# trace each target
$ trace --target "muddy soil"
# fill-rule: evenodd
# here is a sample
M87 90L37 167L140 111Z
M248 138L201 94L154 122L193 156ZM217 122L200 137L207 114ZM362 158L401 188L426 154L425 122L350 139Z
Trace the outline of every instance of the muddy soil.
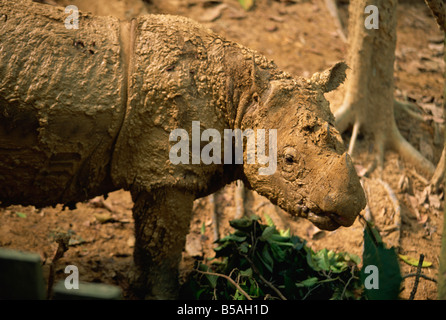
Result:
M81 10L87 8L97 14L117 16L125 20L144 13L164 13L184 15L197 20L230 39L257 50L275 61L278 66L292 74L307 76L322 70L347 57L347 45L343 40L333 18L322 0L292 1L257 0L254 8L246 13L236 0L215 1L193 0L160 0L146 1L134 0L112 1L60 0L61 5L76 4ZM41 254L46 278L57 247L56 238L59 233L71 234L69 249L56 265L56 281L65 279L64 268L70 264L78 266L81 281L106 283L121 286L125 299L133 299L129 291L126 275L131 264L134 240L131 197L128 192L121 190L113 193L104 201L102 197L78 204L75 210L61 207L37 209L33 207L12 206L0 210L0 246L34 252ZM395 114L402 135L435 164L439 161L444 142L443 87L444 81L443 38L432 15L423 1L400 1L398 8L398 23L395 71L396 81L395 97L417 103L415 112L425 116L426 120L420 121L403 112ZM375 171L368 178L362 177L370 211L387 245L396 247L398 252L418 259L422 253L432 266L422 270L427 277L437 278L443 218L443 194L434 194L425 190L427 177L423 177L394 153L388 151L383 172ZM291 219L281 210L254 192L246 191L244 205L245 214L269 215L280 229L290 228L292 233L306 239L315 250L323 248L362 255L363 224L358 219L352 227L329 232L315 229L310 222L303 219ZM212 257L214 236L211 197L195 200L193 218L181 267L181 274L184 279L191 270L195 260ZM235 185L230 185L215 194L215 209L218 215L218 231L221 237L232 231L227 222L235 217L236 210ZM359 175L370 164L373 157L368 137L360 137L353 156ZM421 278L415 299L436 299L437 283ZM401 229L394 228L397 217L394 204L382 181L388 184L396 197L400 208ZM338 90L327 95L334 111L340 103L344 89L342 85ZM414 283L414 276L403 280L401 299L408 299ZM340 14L343 25L347 25L347 4L343 0L340 4ZM403 275L415 273L416 268L401 261L401 271ZM350 141L347 132L344 141Z

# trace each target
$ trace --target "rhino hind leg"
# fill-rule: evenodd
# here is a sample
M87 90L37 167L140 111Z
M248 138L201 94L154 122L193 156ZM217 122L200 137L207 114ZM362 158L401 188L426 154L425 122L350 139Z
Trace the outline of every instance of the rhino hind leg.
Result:
M129 277L130 283L133 291L138 297L150 299L173 299L177 297L179 285L178 280L178 269L190 224L194 196L181 190L169 189L150 193L146 192L132 192L132 197L134 202L133 213L135 224L134 266Z

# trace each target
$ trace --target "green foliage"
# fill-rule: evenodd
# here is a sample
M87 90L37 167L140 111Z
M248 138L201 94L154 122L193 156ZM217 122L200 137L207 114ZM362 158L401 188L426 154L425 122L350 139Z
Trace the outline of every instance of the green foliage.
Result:
M183 288L183 297L199 299L243 300L248 298L238 289L240 288L253 299L275 299L284 298L296 300L301 299L361 299L362 285L359 279L359 270L357 266L360 261L360 257L347 253L337 253L325 249L315 252L310 248L298 236L289 236L289 230L285 232L279 232L269 218L266 225L261 224L258 217L231 220L230 224L236 231L218 241L219 246L215 249L216 255L211 265L200 264L197 271ZM217 274L229 276L239 287L224 277Z
M296 236L291 236L289 231L278 231L271 218L265 215L266 225L260 223L259 217L245 218L229 222L235 231L218 241L219 246L215 248L216 256L210 261L210 265L199 263L197 270L182 288L182 298L191 299L246 300L248 295L251 299L288 299L292 300L309 299L379 299L397 299L400 291L401 277L398 259L394 248L386 248L376 228L367 223L364 230L363 267L359 270L361 259L356 255L344 252L338 253L325 249L315 252L302 240ZM364 268L369 265L375 266L376 275L366 273ZM372 282L375 275L379 288L363 286Z

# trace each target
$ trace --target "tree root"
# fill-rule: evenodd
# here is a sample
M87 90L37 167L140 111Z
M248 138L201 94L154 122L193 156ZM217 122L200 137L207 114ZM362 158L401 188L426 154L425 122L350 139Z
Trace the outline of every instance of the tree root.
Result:
M431 179L430 183L432 187L432 191L436 193L439 193L441 189L444 189L445 173L445 150L446 148L443 148L442 154L434 173Z
M336 27L337 28L337 32L344 43L347 43L347 37L345 34L341 19L340 20L339 12L337 7L336 0L325 0L325 4L331 16L334 18Z
M371 125L374 133L374 139L376 156L375 160L378 166L382 169L384 165L384 154L387 149L393 150L399 153L403 159L414 165L416 169L420 171L427 176L432 177L435 170L434 165L428 160L402 136L397 127L395 121L392 121L390 127L378 128L379 123ZM363 126L361 122L352 111L351 105L344 104L335 112L336 124L337 129L341 132L345 131L353 118L354 118L353 130L348 151L351 157L352 156L358 133L362 126Z
M396 100L394 100L394 109L395 113L403 111L404 112L413 118L420 121L424 121L428 120L428 118L419 113L418 113L412 110L417 107L414 103L408 102L404 102Z

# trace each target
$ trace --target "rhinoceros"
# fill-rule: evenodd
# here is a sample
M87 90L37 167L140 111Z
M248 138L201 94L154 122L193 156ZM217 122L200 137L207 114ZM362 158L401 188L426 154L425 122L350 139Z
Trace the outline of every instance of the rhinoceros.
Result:
M291 215L305 217L322 229L333 230L341 226L350 226L365 205L365 196L351 160L345 149L324 93L334 90L344 81L346 66L342 61L324 72L314 74L310 79L295 77L278 69L273 61L254 51L224 38L188 18L168 15L145 15L129 22L110 17L98 17L79 12L78 29L66 27L67 14L64 9L20 0L1 0L0 5L0 200L2 206L17 204L43 207L60 203L69 205L120 189L130 190L134 204L135 235L134 264L130 276L136 292L150 298L175 298L178 292L178 267L190 223L193 201L216 191L232 181L241 180L247 188L257 191ZM221 133L226 129L277 130L276 169L273 174L259 174L261 163L246 160L246 149L243 163L171 163L169 154L174 142L170 138L171 131L181 128L190 134L193 122L199 121L201 130L211 128Z

